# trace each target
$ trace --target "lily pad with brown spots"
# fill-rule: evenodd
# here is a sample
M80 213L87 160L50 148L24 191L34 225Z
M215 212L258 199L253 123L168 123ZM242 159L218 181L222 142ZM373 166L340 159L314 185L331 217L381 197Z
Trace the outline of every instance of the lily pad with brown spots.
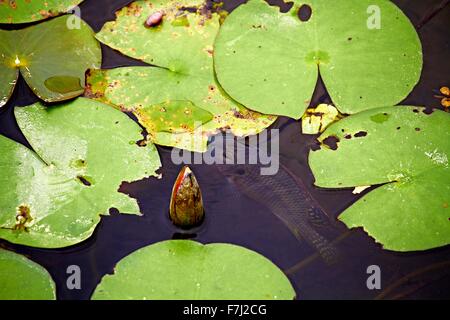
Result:
M450 170L449 166L450 150L450 114L437 110L427 115L424 108L405 106L372 109L350 116L331 125L318 140L323 143L322 149L310 153L309 161L317 186L327 188L352 188L379 185L376 189L372 190L343 212L338 218L350 228L361 227L386 249L397 251L408 251L425 250L450 244ZM332 136L337 142L336 148L328 148L325 141Z
M223 129L230 129L235 135L244 136L258 133L273 123L276 117L253 112L234 101L224 93L216 81L213 66L213 44L220 25L220 15L200 1L196 0L183 1L137 1L118 11L116 20L105 24L101 31L97 35L97 39L122 53L153 65L148 67L127 67L108 70L92 70L87 79L89 86L86 94L125 111L131 111L136 115L142 125L147 128L153 141L158 144L177 147L197 151L205 151L208 137ZM212 120L195 129L175 133L155 130L157 119L147 112L149 107L176 101L190 101L192 105L213 114ZM161 21L151 27L145 25L148 18L157 13L163 13ZM197 120L194 114L192 120Z
M33 22L57 16L70 10L82 2L82 0L2 0L0 3L0 23L12 24Z

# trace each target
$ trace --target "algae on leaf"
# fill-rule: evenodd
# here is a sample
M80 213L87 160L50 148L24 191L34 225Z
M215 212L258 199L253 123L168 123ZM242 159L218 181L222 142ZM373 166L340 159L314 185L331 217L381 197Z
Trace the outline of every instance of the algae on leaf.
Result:
M316 84L319 72L335 105L341 113L351 114L370 108L395 105L405 98L420 79L422 64L421 42L414 28L406 16L389 0L294 0L291 10L282 14L277 7L269 6L264 0L251 0L233 11L226 19L215 42L215 68L219 82L227 93L236 100L249 108L260 112L287 116L297 119L301 117L308 106ZM308 5L312 12L308 21L302 21L297 14L303 5ZM373 21L374 17L370 9L375 7L380 11L380 21Z
M71 102L48 108L39 103L23 108L16 108L15 113L18 125L35 152L5 137L0 136L0 223L0 237L11 242L35 247L56 248L72 245L87 239L93 232L100 219L100 215L108 214L108 210L113 207L124 213L140 214L137 201L118 191L123 181L131 182L155 175L155 171L160 167L159 155L154 145L150 143L144 147L138 146L136 142L142 139L140 127L124 114L99 102L83 98L79 98Z
M81 3L84 0L4 0L0 2L0 23L5 23L10 24L34 22L56 16L69 11L74 7Z
M382 185L367 194L342 213L339 217L349 228L361 227L386 249L397 251L425 250L450 244L450 183L450 171L449 167L450 147L450 114L437 110L430 114L424 113L424 108L400 106L372 109L348 117L330 126L319 139L323 144L322 149L310 153L309 162L318 186L328 188L349 188L372 185ZM336 150L328 149L325 140L331 136L338 141Z
M56 298L55 285L50 275L45 269L34 262L21 255L5 250L0 248L0 300L55 300Z
M245 248L234 245L221 243L204 245L190 240L170 240L151 245L138 250L121 260L117 265L113 275L105 275L91 298L97 300L120 300L124 299L143 300L157 299L216 300L220 299L229 300L291 300L295 298L295 291L287 278L279 268L266 258L255 252Z
M249 110L234 101L224 93L216 81L213 66L213 43L219 28L220 15L199 0L185 0L181 1L136 1L117 12L116 20L105 24L96 37L103 43L129 56L154 65L147 67L127 67L108 70L92 70L88 76L88 89L86 95L135 114L141 124L149 131L151 139L158 144L172 146L197 151L205 151L208 137L223 129L230 129L235 135L244 136L258 133L273 123L276 117L261 114ZM203 124L192 131L178 127L177 132L159 131L161 119L153 113L155 106L166 104L172 105L176 101L183 101L192 108L210 113L212 117L211 121L205 122L203 117L197 118L196 114L188 114L189 121ZM151 27L145 25L147 19L157 13L163 13L161 22Z
M85 83L85 71L90 68L98 68L101 64L101 47L94 37L92 29L77 16L64 16L23 29L10 31L0 30L0 76L2 80L0 84L0 107L7 103L12 93L20 72L29 86L38 97L47 102L55 102L70 99L83 94ZM66 22L69 18L74 19L80 19L80 29L69 29Z

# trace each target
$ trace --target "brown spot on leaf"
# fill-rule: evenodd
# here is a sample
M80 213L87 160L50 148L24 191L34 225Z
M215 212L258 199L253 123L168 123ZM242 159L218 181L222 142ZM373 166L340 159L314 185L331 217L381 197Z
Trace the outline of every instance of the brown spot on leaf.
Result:
M363 137L367 136L367 132L365 131L360 131L356 133L355 132L354 137L359 138L359 137Z
M84 186L91 187L93 185L92 178L91 178L87 176L82 176L80 175L76 177L78 181L84 185Z
M336 136L330 136L326 138L322 141L322 144L327 146L328 147L332 150L337 150L338 148L338 144L340 141L340 139Z
M297 14L300 21L305 22L309 21L312 15L312 9L309 5L305 4L304 3L298 10Z
M241 119L245 119L245 116L239 111L234 111L234 114L233 112L234 117Z
M137 142L136 144L140 147L146 147L148 143L147 139L145 138L143 139L142 139L138 141Z
M27 205L21 205L17 208L16 219L16 223L14 227L13 226L13 230L22 231L28 231L28 226L27 228L26 224L30 223L33 219L31 215L31 211L29 206Z

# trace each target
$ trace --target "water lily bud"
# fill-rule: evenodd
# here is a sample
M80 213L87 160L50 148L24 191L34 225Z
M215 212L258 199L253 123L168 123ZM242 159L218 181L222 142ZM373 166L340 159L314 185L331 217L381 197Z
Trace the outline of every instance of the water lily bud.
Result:
M184 166L178 176L173 187L170 204L170 219L175 225L181 228L188 229L199 225L203 221L204 215L204 211L201 191L197 181L193 173L188 166Z
M155 12L148 17L145 23L145 26L149 28L157 26L161 23L163 18L164 14L163 12Z

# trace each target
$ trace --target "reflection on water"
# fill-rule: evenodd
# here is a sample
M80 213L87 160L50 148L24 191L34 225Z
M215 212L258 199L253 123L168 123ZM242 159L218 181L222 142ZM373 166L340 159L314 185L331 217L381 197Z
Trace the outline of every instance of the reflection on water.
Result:
M204 243L225 242L241 245L261 253L269 258L287 273L297 291L297 296L302 299L332 298L336 299L413 298L450 298L450 246L424 252L400 253L385 251L361 230L348 230L334 218L358 198L348 190L326 190L313 188L313 178L307 164L307 153L315 145L314 137L301 135L299 122L282 118L274 126L280 128L281 175L265 178L251 173L252 168L247 166L242 177L240 168L199 165L191 165L202 188L206 218L204 224L193 232L187 233L174 227L167 216L172 185L181 167L173 165L170 158L170 149L159 147L163 165L163 180L147 179L122 186L121 190L139 201L143 216L121 215L111 209L111 215L103 217L92 238L78 245L60 250L33 249L0 241L0 246L25 254L48 269L57 283L57 294L60 299L88 299L103 275L111 272L120 259L139 248L156 242L174 238L191 238ZM423 24L419 31L424 47L425 68L420 83L404 103L437 107L440 102L433 97L433 91L448 83L450 46L448 40L449 5L442 9L423 25L424 18L444 1L439 0L421 1L396 0L415 25ZM0 133L27 144L18 129L12 113L12 105L27 105L37 100L21 78L11 101L0 114ZM86 0L82 6L82 16L97 32L106 20L114 19L113 11L132 1L118 0ZM125 57L103 46L104 59L103 66L108 68L127 65L146 65ZM80 265L82 273L82 289L70 291L65 286L67 267L73 264ZM380 265L382 289L371 291L366 288L366 268L371 265ZM313 105L329 101L323 85L319 82L312 100ZM281 217L298 211L303 212L298 221L283 221ZM337 258L327 262L328 251L322 248L332 248ZM239 1L226 1L226 7L233 8ZM306 227L314 233L302 234ZM315 246L315 238L320 239L318 243L326 245Z

